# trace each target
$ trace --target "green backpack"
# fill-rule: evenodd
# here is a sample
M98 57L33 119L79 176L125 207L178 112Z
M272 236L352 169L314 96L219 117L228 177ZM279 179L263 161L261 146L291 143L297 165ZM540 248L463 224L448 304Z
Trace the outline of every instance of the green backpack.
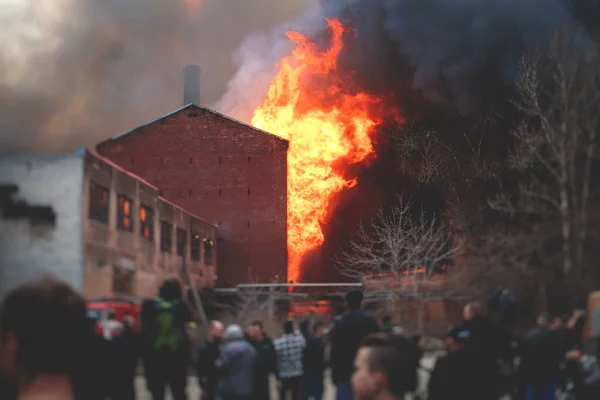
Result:
M175 351L180 350L185 332L182 331L181 323L178 319L176 311L179 305L179 301L168 302L160 298L155 298L155 322L154 336L151 342L152 346L155 351Z

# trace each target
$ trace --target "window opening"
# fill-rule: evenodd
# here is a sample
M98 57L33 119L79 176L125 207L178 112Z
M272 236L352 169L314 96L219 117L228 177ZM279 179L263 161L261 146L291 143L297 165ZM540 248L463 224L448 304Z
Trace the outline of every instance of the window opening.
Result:
M196 261L200 261L201 253L201 242L200 235L192 231L191 236L191 250L190 254L191 260Z
M185 253L185 250L187 242L187 231L180 228L177 228L177 255L183 257Z
M89 185L89 218L103 223L108 225L109 213L109 189L100 185L90 180Z
M166 221L161 221L161 252L172 253L172 241L173 225Z
M132 200L122 195L118 195L118 205L117 216L118 220L117 227L121 230L132 232L133 231L132 216L132 210L133 204Z
M154 238L154 210L151 208L145 206L141 206L139 212L141 231L140 229L141 236L147 239L152 241Z
M213 260L212 259L212 251L214 244L214 243L210 237L204 237L203 241L204 245L204 249L205 263L207 265L212 265Z

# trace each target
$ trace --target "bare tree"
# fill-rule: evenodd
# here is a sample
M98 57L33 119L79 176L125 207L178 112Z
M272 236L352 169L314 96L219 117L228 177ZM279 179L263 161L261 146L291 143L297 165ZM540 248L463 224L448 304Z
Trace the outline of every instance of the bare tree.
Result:
M452 237L446 230L443 222L434 215L429 217L423 212L414 217L409 203L399 199L399 203L386 214L382 209L370 226L360 225L357 232L357 239L351 242L351 248L337 262L338 268L342 274L355 280L375 282L374 286L389 296L402 297L409 297L417 302L418 320L418 331L423 332L424 314L426 301L439 286L436 281L437 273L444 269L444 265L449 262L458 251Z
M510 160L511 168L521 175L515 197L507 192L490 203L493 208L513 215L522 214L555 221L561 242L562 272L577 275L583 272L590 217L589 209L593 184L598 178L593 176L593 162L597 155L597 134L600 127L600 60L597 47L591 43L581 43L582 36L567 29L557 33L546 50L530 54L521 61L517 84L519 99L517 105L526 117L524 121L514 132L516 145Z

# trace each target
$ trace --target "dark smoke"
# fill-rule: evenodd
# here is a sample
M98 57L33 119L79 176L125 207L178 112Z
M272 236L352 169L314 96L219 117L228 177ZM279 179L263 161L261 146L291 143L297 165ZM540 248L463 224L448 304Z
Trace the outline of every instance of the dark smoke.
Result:
M182 70L185 64L199 64L203 71L202 103L210 105L220 97L235 70L231 54L251 32L265 30L280 21L297 18L314 0L291 0L283 2L275 0L61 0L51 1L22 0L3 4L0 13L0 152L51 150L67 150L82 145L90 145L182 106Z
M322 20L326 17L340 18L353 32L348 36L342 60L345 68L356 72L356 82L361 90L381 94L394 93L403 104L402 94L418 95L423 102L452 108L463 114L475 112L482 101L486 101L514 81L518 61L525 50L542 44L562 25L573 20L574 11L583 9L580 3L590 0L321 0L321 11L310 19L286 25L308 34L317 39L323 36L325 26ZM255 36L245 42L238 52L243 55L237 74L230 84L220 108L242 119L248 119L251 112L259 103L268 85L268 78L257 81L246 79L250 65L268 65L268 74L273 75L275 63L281 55L272 49L285 49L288 42L281 28L268 35ZM238 94L248 92L251 87L253 95L240 102Z

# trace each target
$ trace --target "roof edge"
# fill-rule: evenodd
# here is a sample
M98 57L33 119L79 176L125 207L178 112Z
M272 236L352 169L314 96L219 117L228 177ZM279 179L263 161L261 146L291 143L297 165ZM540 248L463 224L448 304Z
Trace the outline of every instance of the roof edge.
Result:
M233 122L252 129L253 130L273 137L285 143L289 144L288 140L274 134L258 128L246 123L206 107L194 103L190 103L149 121L124 132L115 135L110 138L99 143L97 146L101 146L102 144L110 141L119 139L142 128L152 124L186 109L190 107L194 107L226 119Z
M217 229L218 230L219 229L218 225L214 224L213 224L198 216L188 211L184 208L165 198L159 195L158 198L161 201L168 204L173 207L177 208L181 210L190 216L203 222Z

